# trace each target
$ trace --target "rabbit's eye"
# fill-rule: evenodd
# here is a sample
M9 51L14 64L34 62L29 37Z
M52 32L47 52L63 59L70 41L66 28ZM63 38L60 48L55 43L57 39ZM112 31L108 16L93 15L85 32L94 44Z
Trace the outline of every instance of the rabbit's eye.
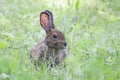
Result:
M53 39L57 39L57 35L53 35Z

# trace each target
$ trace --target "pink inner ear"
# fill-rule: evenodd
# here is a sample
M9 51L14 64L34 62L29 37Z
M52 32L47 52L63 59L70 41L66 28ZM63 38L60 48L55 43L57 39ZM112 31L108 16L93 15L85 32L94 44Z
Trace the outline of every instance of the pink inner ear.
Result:
M42 27L46 29L47 25L48 27L48 20L49 22L48 17L48 15L44 14L42 14L41 17L41 23Z
M43 17L42 24L44 27L48 27L47 26L48 21L46 17L44 19Z

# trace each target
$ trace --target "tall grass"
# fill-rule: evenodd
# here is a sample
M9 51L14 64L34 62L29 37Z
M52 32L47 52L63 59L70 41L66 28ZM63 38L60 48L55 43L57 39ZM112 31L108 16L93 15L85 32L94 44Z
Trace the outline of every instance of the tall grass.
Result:
M0 80L119 80L120 78L120 15L120 11L119 0L100 0L65 0L67 1L59 0L54 1L52 0L26 0L28 1L22 0L1 0L0 3ZM40 27L39 20L39 16L40 12L45 10L47 9L53 12L54 17L54 21L57 29L58 29L64 33L67 39L68 45L67 49L69 54L65 62L66 67L61 65L53 68L46 67L46 64L43 65L43 67L39 66L37 71L32 63L31 65L31 63L29 57L29 52L31 47L38 43L40 39L42 39L45 35L45 34L44 30Z

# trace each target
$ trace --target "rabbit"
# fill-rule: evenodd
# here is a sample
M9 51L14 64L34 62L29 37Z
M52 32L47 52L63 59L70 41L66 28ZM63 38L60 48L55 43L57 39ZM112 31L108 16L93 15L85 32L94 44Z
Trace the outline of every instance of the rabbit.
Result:
M51 66L53 66L57 65L61 63L64 63L64 61L67 56L67 49L66 51L67 44L66 39L63 33L56 29L54 25L52 12L48 11L50 10L45 10L45 11L40 13L40 21L41 27L45 30L46 34L46 36L44 40L42 40L36 45L32 48L31 47L30 54L30 58L32 62L33 60L36 65L37 63L43 61L41 60L46 60L46 61L50 59L51 59Z

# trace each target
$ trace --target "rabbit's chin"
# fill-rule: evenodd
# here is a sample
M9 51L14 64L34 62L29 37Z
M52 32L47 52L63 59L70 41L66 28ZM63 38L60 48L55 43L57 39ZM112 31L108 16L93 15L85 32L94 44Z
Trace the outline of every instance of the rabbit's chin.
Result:
M62 44L58 44L58 48L61 49L66 49L66 47Z
M55 49L60 50L66 49L66 47L64 45L60 44L56 45L50 45L52 46L48 45L48 47Z

